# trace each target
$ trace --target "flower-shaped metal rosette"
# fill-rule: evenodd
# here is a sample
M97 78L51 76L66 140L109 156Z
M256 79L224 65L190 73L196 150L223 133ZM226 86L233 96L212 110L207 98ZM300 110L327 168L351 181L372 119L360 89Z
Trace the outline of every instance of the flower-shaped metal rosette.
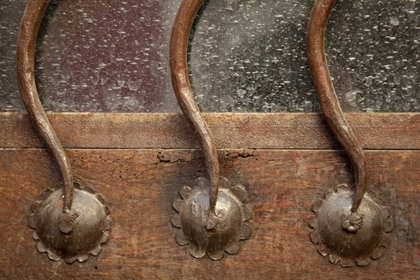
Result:
M32 207L32 212L29 218L29 226L34 230L33 237L37 242L37 250L42 253L46 252L51 260L58 261L63 258L67 263L71 263L77 260L81 262L85 261L89 258L89 254L96 256L101 250L101 245L107 241L109 233L110 224L109 211L102 196L94 192L90 187L81 186L75 182L72 206L69 213L63 214L63 185L59 184L53 189L49 189L43 192L39 200L34 203ZM69 217L70 221L63 221L63 217ZM71 224L71 229L65 226L69 223Z
M216 260L223 258L225 251L230 254L237 254L240 248L240 240L245 240L249 238L252 230L245 222L252 218L252 210L243 203L249 195L242 185L238 185L230 186L229 182L225 177L220 177L220 183L215 210L211 223L208 222L210 210L209 196L210 182L205 178L201 177L196 180L193 188L185 186L181 188L180 193L182 199L175 200L173 207L178 213L171 220L172 224L175 228L175 239L178 244L182 246L189 244L188 251L194 257L201 258L207 253L211 259Z
M372 258L374 261L382 256L383 250L391 243L390 233L393 229L392 218L387 209L381 206L372 199L369 194L365 194L357 213L353 215L354 219L355 230L349 230L348 223L348 217L351 216L351 209L354 193L347 185L341 185L335 189L328 191L324 198L318 201L313 205L312 209L315 214L309 218L309 225L313 230L310 235L311 241L317 245L318 252L323 256L329 256L330 263L337 264L340 262L342 267L352 267L355 263L359 266L365 266L369 264Z

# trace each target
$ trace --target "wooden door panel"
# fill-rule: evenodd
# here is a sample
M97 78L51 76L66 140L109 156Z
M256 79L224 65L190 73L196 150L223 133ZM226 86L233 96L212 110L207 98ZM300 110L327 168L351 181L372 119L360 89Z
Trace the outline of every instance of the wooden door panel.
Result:
M7 148L0 150L0 218L1 232L0 277L22 279L82 279L86 278L101 279L105 277L115 279L193 279L199 277L205 279L317 279L395 279L402 276L406 279L416 279L419 273L420 261L420 213L418 184L420 177L420 152L412 150L388 151L367 151L370 175L369 192L376 196L380 196L392 212L394 223L391 246L387 248L383 257L364 268L354 267L347 269L331 264L317 252L309 237L310 229L306 221L311 214L311 205L329 189L333 188L339 183L351 183L349 165L343 152L330 150L219 150L222 174L235 183L244 183L250 194L248 202L255 214L249 223L253 229L252 237L243 244L238 255L228 256L217 262L207 259L193 259L184 248L175 243L170 219L175 213L170 204L178 197L178 187L190 184L205 171L201 150L190 149L69 149L68 153L77 179L80 183L89 185L104 196L110 208L112 220L111 236L98 257L92 257L85 263L66 264L62 261L54 262L36 250L27 221L31 205L43 191L61 180L58 170L48 151L40 149Z

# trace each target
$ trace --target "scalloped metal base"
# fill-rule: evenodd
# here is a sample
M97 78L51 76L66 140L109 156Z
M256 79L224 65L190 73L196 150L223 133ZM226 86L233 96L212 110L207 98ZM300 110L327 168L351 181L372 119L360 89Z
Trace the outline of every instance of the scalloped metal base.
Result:
M108 231L110 227L109 211L102 196L95 193L90 187L83 187L75 182L72 205L69 215L73 220L72 230L68 231L64 229L60 219L63 215L63 184L58 184L54 190L48 189L42 194L40 200L34 203L32 207L33 212L29 218L29 226L34 229L33 238L38 241L37 247L38 251L42 253L46 252L51 260L58 261L63 258L67 263L73 263L76 259L80 262L86 261L90 255L97 255L101 250L101 244L106 242L108 238Z
M188 250L191 255L196 258L202 258L207 253L212 260L219 260L223 258L225 251L230 254L237 254L240 248L239 240L245 240L249 238L252 230L245 222L249 220L252 216L252 210L242 203L249 196L244 187L240 185L230 186L227 178L221 177L215 212L211 217L211 223L209 223L209 192L210 186L209 182L206 178L200 177L195 181L194 188L186 187L181 188L180 193L182 200L176 199L173 206L179 214L175 215L171 221L175 228L175 240L180 245L189 245Z
M346 230L345 222L352 216L351 209L353 198L353 191L345 185L343 185L334 190L330 190L324 198L315 203L312 210L316 215L309 218L309 225L313 230L310 236L313 243L317 245L317 249L320 254L324 256L329 256L330 262L336 264L340 262L342 267L352 267L355 263L359 266L365 266L369 264L371 259L377 259L382 256L383 248L390 244L390 239L389 234L393 228L390 215L387 210L378 204L366 193L357 212L354 216L358 217L360 227L355 231Z

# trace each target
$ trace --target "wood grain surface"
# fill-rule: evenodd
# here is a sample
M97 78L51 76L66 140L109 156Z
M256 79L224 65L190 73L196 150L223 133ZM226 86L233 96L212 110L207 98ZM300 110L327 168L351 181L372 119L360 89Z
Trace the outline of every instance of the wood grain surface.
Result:
M52 113L47 115L65 148L155 148L180 149L199 148L198 143L196 139L182 114L160 114L76 113ZM216 142L218 148L234 149L251 148L276 149L326 149L337 148L334 138L326 127L321 115L312 113L304 114L276 113L270 114L259 113L249 114L209 113L204 115ZM345 116L365 149L420 149L420 113L350 113ZM19 113L0 113L0 147L9 148L23 148L44 147L43 143L36 135L26 114Z
M367 153L370 171L369 192L376 197L380 197L391 209L394 221L391 245L382 258L363 268L355 267L345 269L332 264L318 253L309 239L310 229L306 222L311 213L310 206L329 189L340 183L350 183L348 162L341 151L287 150L219 150L222 174L230 179L232 183L243 183L251 194L248 203L255 213L250 223L254 231L249 241L244 242L238 255L228 256L217 262L207 259L193 259L184 248L175 243L170 220L175 213L171 206L173 200L178 197L178 187L191 184L196 177L205 175L201 151L185 149L164 150L152 149L68 149L76 178L80 183L88 185L103 194L110 209L113 221L110 238L98 257L91 257L87 262L68 265L62 261L54 262L36 250L27 221L31 205L43 191L60 181L59 173L48 151L41 149L0 149L0 279L7 279L420 279L420 151L371 151Z

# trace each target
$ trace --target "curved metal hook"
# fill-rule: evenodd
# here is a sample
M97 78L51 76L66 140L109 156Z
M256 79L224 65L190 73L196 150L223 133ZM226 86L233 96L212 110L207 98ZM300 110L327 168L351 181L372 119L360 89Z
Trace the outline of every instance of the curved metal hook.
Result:
M71 263L77 260L82 262L88 259L90 255L97 255L101 249L101 245L107 241L110 226L109 211L102 196L96 193L89 187L80 185L74 182L70 163L61 143L48 120L39 98L36 86L34 67L35 46L42 19L51 0L29 0L22 20L18 39L17 60L17 66L18 82L22 98L29 114L36 128L51 150L59 166L65 184L58 184L55 189L49 189L44 192L40 199L33 204L32 211L28 221L30 227L34 230L33 237L38 243L37 248L40 253L46 252L51 260L57 261L63 258L66 262ZM56 207L62 205L62 209Z
M74 190L74 183L70 163L61 143L53 129L46 115L39 98L36 86L34 67L35 46L42 19L51 0L30 0L28 3L22 19L18 40L17 57L17 71L19 88L23 101L30 116L36 128L51 150L59 166L64 182L64 199L63 212L68 213L72 205L72 198Z
M326 27L330 13L336 1L337 0L318 0L314 5L310 18L307 33L307 52L308 60L313 79L313 82L326 120L330 128L346 151L351 161L354 170L355 184L355 193L351 209L352 213L356 213L360 205L366 190L367 181L366 158L362 148L353 131L347 122L345 118L336 95L329 71L326 58L324 45L325 33Z
M248 239L252 230L246 223L252 216L252 210L243 204L248 194L245 188L241 185L231 186L227 178L220 177L219 163L216 148L210 132L195 102L189 79L188 71L187 56L189 36L193 25L195 17L204 0L183 0L178 12L173 28L170 47L170 64L173 87L179 104L190 125L198 134L200 143L204 154L209 180L201 177L196 180L193 187L185 186L180 190L181 200L176 199L172 205L178 214L173 217L171 222L175 229L175 240L180 245L189 245L188 250L191 255L197 258L201 258L207 254L212 260L220 260L224 255L225 251L230 254L236 254L239 250L239 241Z
M214 213L217 197L220 177L219 164L215 145L210 131L207 126L205 121L201 115L194 98L190 83L188 74L187 55L189 37L195 17L204 0L184 0L182 3L174 23L171 40L170 49L170 62L172 81L173 87L179 104L190 125L198 134L200 143L204 153L205 161L210 181L210 213Z

